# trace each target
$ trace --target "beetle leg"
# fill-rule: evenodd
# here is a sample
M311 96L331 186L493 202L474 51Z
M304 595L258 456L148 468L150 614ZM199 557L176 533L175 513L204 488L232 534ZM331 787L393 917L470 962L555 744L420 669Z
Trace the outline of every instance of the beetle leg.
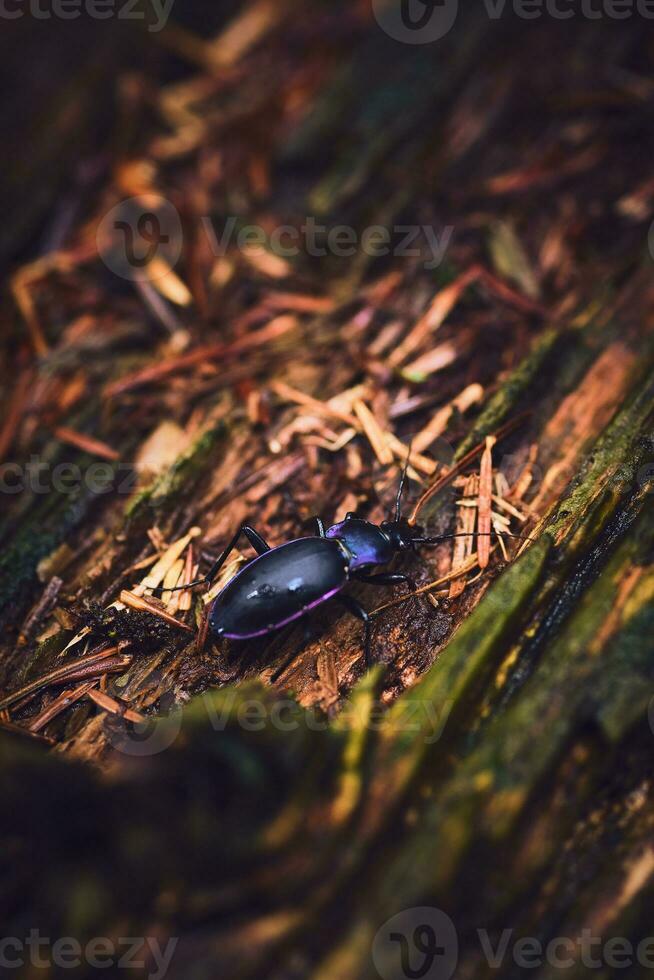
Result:
M323 521L318 515L312 518L314 523L316 536L323 538L325 537L325 530Z
M187 590L198 586L211 584L237 543L242 532L258 554L261 555L271 550L264 538L253 528L248 525L242 525L220 556L205 576L184 586L179 586L169 589L158 587L150 590L155 594Z
M341 594L337 597L341 603L352 615L361 620L364 624L364 654L367 667L371 667L370 648L370 640L371 620L369 615L357 601L350 596Z
M248 525L243 525L241 529L259 556L271 550L271 548L265 540L255 529Z
M211 584L235 547L241 534L244 534L259 556L271 550L270 547L264 539L255 529L248 525L243 525L236 533L212 567L210 569L203 580L207 584Z
M416 591L416 585L410 577L402 573L381 573L368 575L364 573L355 573L352 576L353 579L367 584L384 586L385 585L394 585L403 583L408 585L411 591Z

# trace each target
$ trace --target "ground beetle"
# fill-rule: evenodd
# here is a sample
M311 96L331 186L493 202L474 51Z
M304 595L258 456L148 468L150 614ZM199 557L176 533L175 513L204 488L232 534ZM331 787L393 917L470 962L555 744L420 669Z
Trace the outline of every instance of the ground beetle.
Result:
M424 537L421 527L410 525L401 515L401 505L408 467L408 458L398 488L394 518L377 525L348 512L345 520L325 530L321 518L315 518L316 536L298 538L272 549L254 528L246 524L239 529L205 577L181 588L189 588L213 582L243 533L258 555L231 579L214 600L208 621L215 636L236 640L244 640L267 635L299 619L331 598L335 598L352 614L364 623L364 647L366 662L370 664L370 616L352 596L342 593L349 580L382 586L406 583L413 590L414 586L409 577L401 573L375 573L373 569L389 564L397 553L414 549L419 545L430 545L458 535L443 535L436 538Z

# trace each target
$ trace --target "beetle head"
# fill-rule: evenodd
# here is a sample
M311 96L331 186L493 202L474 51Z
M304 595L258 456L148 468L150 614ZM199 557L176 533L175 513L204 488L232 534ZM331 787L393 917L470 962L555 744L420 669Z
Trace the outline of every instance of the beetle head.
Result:
M395 550L406 550L413 549L415 539L423 537L423 529L418 526L411 526L405 518L391 521L385 521L381 523L380 528L390 541Z

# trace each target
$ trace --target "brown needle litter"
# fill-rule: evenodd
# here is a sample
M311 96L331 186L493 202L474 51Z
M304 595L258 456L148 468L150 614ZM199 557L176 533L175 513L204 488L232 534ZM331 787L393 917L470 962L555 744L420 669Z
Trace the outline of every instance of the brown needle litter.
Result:
M414 451L419 453L429 448L446 430L453 416L457 411L462 414L483 399L484 388L476 382L468 386L448 404L438 410L427 425L413 438L412 446Z
M152 366L125 376L107 386L105 392L106 398L113 398L148 384L158 382L175 374L214 360L222 360L236 356L277 339L295 329L299 323L295 317L288 315L283 315L275 318L263 327L248 334L230 344L216 344L199 347L187 354L166 360Z
M0 702L0 711L12 706L37 691L50 685L65 683L72 679L78 679L90 673L101 674L113 669L123 669L131 663L132 657L120 654L120 646L113 646L70 662L49 672L6 696Z
M451 482L454 478L465 470L476 458L482 454L486 446L485 439L468 452L456 465L451 468L424 492L415 505L408 520L410 525L415 525L421 510L427 502ZM497 443L510 434L524 422L530 413L525 412L508 422L495 432L493 437Z
M33 731L23 726L12 722L0 721L0 729L9 733L34 739L47 745L55 745L55 740L49 737Z
M431 593L440 586L445 585L462 576L465 575L478 565L478 556L475 554L461 566L438 579L409 593L376 608L370 615L375 617L381 612L385 610L399 605L407 601L412 598L425 594ZM445 590L443 594L445 598L449 594L449 590Z
M172 626L188 632L193 632L193 629L186 624L181 622L151 601L144 597L136 595L128 590L123 590L120 594L120 600L124 605L141 612L147 612L157 617Z
M457 518L456 533L463 535L455 538L453 543L452 564L452 571L460 569L471 556L474 542L473 534L475 525L476 515L474 510L463 505L463 500L459 507ZM474 495L478 494L478 478L477 474L473 474L464 481L464 500L466 501ZM448 597L452 599L457 597L466 589L466 577L462 576L451 582Z
M387 443L384 431L381 428L375 417L369 408L361 399L356 399L353 405L353 408L377 458L382 465L390 465L393 460L393 455Z
M57 427L54 431L54 435L61 441L80 449L88 453L110 461L116 461L120 459L120 454L110 446L100 440L91 437L66 427Z
M32 718L28 726L29 730L33 732L38 732L43 728L59 714L75 703L80 700L98 684L97 678L88 682L83 683L76 688L63 691L60 695L42 710L39 714Z
M480 469L477 523L479 536L478 545L478 561L481 570L487 567L490 559L490 536L492 528L491 514L492 506L493 473L492 454L492 448L495 442L494 437L487 437L485 448L482 455Z
M89 689L86 693L90 700L91 700L103 710L111 714L122 717L126 720L136 724L140 723L146 720L145 716L123 704L101 691L93 689Z

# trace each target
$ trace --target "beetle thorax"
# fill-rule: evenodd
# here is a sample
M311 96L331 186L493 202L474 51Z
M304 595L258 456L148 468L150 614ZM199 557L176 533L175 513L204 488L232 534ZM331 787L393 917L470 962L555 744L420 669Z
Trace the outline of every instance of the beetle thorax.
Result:
M347 518L346 520L329 528L326 533L327 538L337 539L348 554L350 571L368 566L384 565L390 562L394 556L395 550L388 535L376 524L357 518Z

